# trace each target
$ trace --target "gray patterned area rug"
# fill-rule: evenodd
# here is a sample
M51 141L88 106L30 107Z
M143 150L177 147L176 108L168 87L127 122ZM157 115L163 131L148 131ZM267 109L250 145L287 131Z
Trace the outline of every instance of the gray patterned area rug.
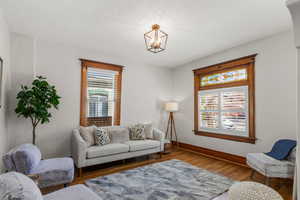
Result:
M103 199L108 200L210 200L227 191L234 181L225 177L210 172L191 165L187 163L174 159L137 168L110 175L100 177L86 181L86 185L95 192Z

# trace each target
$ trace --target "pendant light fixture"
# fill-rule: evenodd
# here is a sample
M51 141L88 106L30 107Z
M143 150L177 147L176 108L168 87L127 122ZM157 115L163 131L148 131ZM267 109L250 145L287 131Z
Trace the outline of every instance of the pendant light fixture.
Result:
M154 24L153 26L152 24L152 30L144 34L145 43L146 45L146 49L151 52L156 53L160 52L166 49L167 40L168 38L168 34L167 34L161 30L160 31L160 27L158 24Z

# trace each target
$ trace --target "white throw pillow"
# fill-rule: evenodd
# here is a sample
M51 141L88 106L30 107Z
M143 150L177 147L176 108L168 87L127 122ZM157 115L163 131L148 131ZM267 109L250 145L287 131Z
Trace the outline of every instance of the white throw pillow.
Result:
M95 141L94 136L95 130L98 128L95 126L84 127L80 126L80 129L79 129L81 137L82 137L87 144L88 146L92 146L95 145Z
M153 131L152 122L144 122L146 123L141 123L144 125L145 129L144 128L145 136L148 140L149 139L153 139Z
M14 172L9 172L0 176L0 199L3 200L11 200L15 199L26 200L42 200L43 198L41 193L39 189L35 183L28 177L20 173Z
M115 126L113 127L109 127L108 130L111 140L111 143L124 143L129 141L130 140L129 135L129 129L127 127Z
M107 128L103 128L99 127L101 128L97 128L95 134L95 141L96 145L105 145L110 143L110 139L109 135L108 130Z

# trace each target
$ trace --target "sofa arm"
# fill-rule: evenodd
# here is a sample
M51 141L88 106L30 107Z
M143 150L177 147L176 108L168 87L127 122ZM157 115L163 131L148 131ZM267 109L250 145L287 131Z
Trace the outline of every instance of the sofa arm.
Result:
M165 133L164 132L158 129L154 128L153 129L153 139L156 140L160 141L161 145L161 151L164 151Z
M85 166L86 156L87 149L87 145L86 143L80 135L79 131L78 129L74 129L72 135L71 141L72 145L72 156L77 167L80 168Z
M165 137L165 133L162 131L158 129L154 128L153 129L153 137L155 140L164 141Z

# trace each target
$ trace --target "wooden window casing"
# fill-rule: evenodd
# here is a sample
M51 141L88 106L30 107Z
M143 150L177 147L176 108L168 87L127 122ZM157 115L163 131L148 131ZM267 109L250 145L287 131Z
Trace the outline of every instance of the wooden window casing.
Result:
M81 62L81 91L80 114L80 125L83 126L91 126L89 125L103 126L120 125L121 115L121 96L122 80L122 76L123 66L95 61L83 59L79 59ZM111 116L99 117L87 117L87 97L88 81L87 76L88 68L95 68L103 70L115 71L119 73L118 74L115 78L115 83L116 85L114 89L115 100L114 107L114 112L113 119Z
M236 59L201 68L193 70L194 74L194 132L196 135L205 136L236 141L250 143L254 144L256 140L255 133L255 85L254 81L255 75L255 58L257 54ZM219 133L215 133L204 131L199 130L199 123L198 119L199 115L198 98L198 92L201 90L206 90L224 88L236 87L239 86L248 86L248 137L231 135ZM243 80L226 83L213 85L201 86L200 84L202 77L212 74L220 73L230 71L236 70L239 69L247 69L247 79Z

